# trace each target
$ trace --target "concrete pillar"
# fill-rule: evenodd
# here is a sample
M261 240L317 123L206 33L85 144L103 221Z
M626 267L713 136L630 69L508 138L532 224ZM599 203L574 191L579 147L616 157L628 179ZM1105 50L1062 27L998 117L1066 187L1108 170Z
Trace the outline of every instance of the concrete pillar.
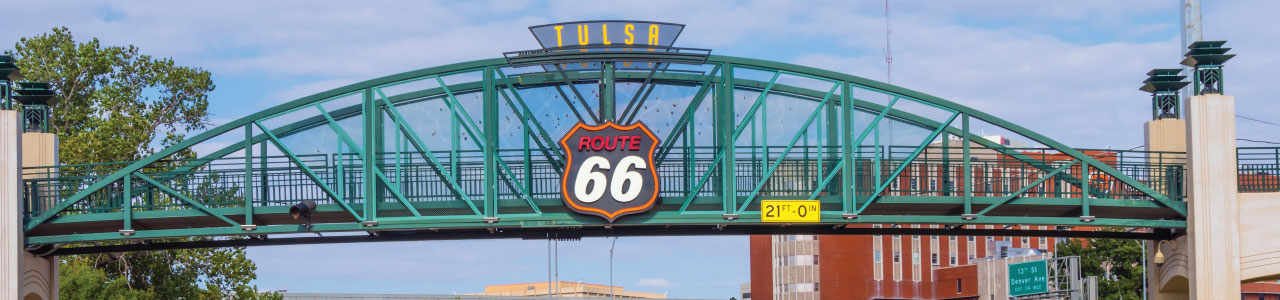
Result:
M32 255L25 250L22 225L23 197L22 166L44 166L57 164L56 138L53 134L43 133L22 133L20 115L14 111L2 110L0 114L0 300L34 300L57 299L58 283L56 258L45 258Z
M1188 283L1189 271L1187 236L1182 236L1170 242L1145 241L1147 250L1146 254L1148 298L1154 300L1183 300L1190 299ZM1187 152L1187 121L1179 119L1161 119L1144 123L1144 143L1146 151L1174 152L1183 153ZM1161 154L1148 157L1148 162L1154 164L1158 163L1171 164L1186 163L1186 156ZM1167 189L1163 181L1147 182L1159 191ZM1163 264L1155 264L1155 258L1158 249L1166 256ZM1164 174L1168 176L1178 176L1178 174Z
M50 299L57 299L58 289L58 261L56 257L40 257L23 251L22 266L21 274L23 274L20 290L23 300ZM58 152L56 135L51 133L22 133L22 167L31 167L53 166L57 164ZM42 172L30 172L30 174L23 174L23 179L42 178L49 175ZM52 204L46 203L45 208Z
M1187 130L1189 218L1188 226L1190 273L1190 294L1193 299L1240 299L1240 271L1239 203L1237 180L1236 139L1234 96L1211 94L1190 97L1187 104Z
M21 129L19 116L16 111L6 110L0 110L0 300L15 300L20 299L20 272L24 251L21 209L22 190L21 173Z

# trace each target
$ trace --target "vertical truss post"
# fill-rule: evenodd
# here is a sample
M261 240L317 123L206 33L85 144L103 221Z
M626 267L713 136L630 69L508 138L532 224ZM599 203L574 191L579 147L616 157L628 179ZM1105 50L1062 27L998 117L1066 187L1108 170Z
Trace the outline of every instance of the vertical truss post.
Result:
M825 123L826 127L826 146L825 153L822 158L838 156L837 150L840 145L840 118L838 109L833 105L827 105ZM830 193L835 191L829 183L822 188ZM836 164L831 164L830 167L833 171L843 167Z
M853 144L854 136L854 114L851 84L848 82L842 82L841 86L842 88L840 105L842 121L841 122L842 127L840 136L841 142L841 152L843 164L842 168L844 172L841 184L841 195L843 211L843 217L846 219L852 219L858 217L854 210L857 206L856 191L856 170L854 166L853 152L856 151Z
M400 190L403 185L403 180L402 153L407 151L407 143L406 139L399 130L393 130L392 134L394 135L395 145L394 144L395 167L395 175L394 186L390 188Z
M761 97L763 97L761 104L760 124L759 124L761 139L760 138L761 149L763 149L760 164L761 168L767 166L769 158L769 148L768 136L767 134L769 130L767 119L768 103L767 93ZM753 131L756 126L754 126L754 119L753 122ZM765 180L765 178L760 178L760 180Z
M942 182L941 186L942 190L941 196L951 196L951 188L952 184L950 176L951 171L950 168L950 148L949 143L951 134L944 131L942 141L942 165L940 169L940 173L942 178ZM945 126L950 126L949 124ZM927 166L926 171L927 173Z
M268 180L267 157L267 145L268 143L264 141L260 145L259 168L261 169L260 180L262 192L261 199L263 205L266 206L269 200L268 195L269 195L268 190L269 184Z
M365 150L366 154L363 160L362 171L363 176L364 222L365 226L377 226L376 216L377 204L381 197L378 192L378 182L375 176L378 161L379 139L381 129L378 125L376 120L380 114L376 109L372 89L366 88L362 93L363 145L360 147Z
M342 199L347 199L349 195L346 192L347 188L345 178L345 159L343 153L343 145L341 140L338 140L336 146L336 153L333 160L336 170L335 184L336 194L340 195Z
M460 138L461 140L462 132L460 129L460 121L453 105L447 104L450 110L450 139L451 143L449 157L450 168L454 181L460 181L462 172L459 168L458 163L460 157L459 153L461 145ZM447 98L443 101L450 103ZM441 80L441 84L443 87L443 83Z
M972 209L973 185L971 163L970 139L969 128L969 113L964 113L962 120L962 127L961 131L962 141L962 153L963 181L964 192L963 190L964 212L961 219L972 219L977 218Z
M530 148L531 138L533 134L529 127L529 120L534 116L527 110L523 111L524 118L521 119L524 133L523 142L523 169L525 190L530 192L529 193L528 197L532 198L533 188L532 179L531 150ZM550 158L547 162L551 163Z
M722 71L721 88L717 99L718 104L716 107L718 139L720 143L720 154L724 162L721 166L721 191L723 210L723 218L730 220L737 219L738 215L736 211L736 181L735 176L736 160L734 132L735 128L734 101L733 93L734 85L733 81L734 69L731 64L726 63Z
M614 63L610 62L602 62L603 72L601 80L600 97L600 112L601 118L605 121L616 122L615 108L615 84Z
M123 179L123 201L122 205L123 223L123 228L119 233L126 236L133 235L134 231L132 228L132 207L131 200L132 196L131 187L131 180L132 174L126 174Z
M685 166L684 170L685 176L686 192L690 194L696 194L698 191L693 190L695 178L696 170L694 163L695 153L695 145L694 134L696 134L695 128L696 124L694 115L690 115L688 124L685 125L683 129L687 132L683 134L683 136L685 146L684 153L684 158Z
M873 136L873 186L878 187L882 184L881 179L881 157L883 153L880 143L880 130L879 126L880 120L876 120L874 124L870 125L874 127Z
M485 67L483 71L483 124L484 128L482 134L484 141L483 151L484 155L484 211L485 215L484 222L493 223L498 221L497 212L497 174L498 170L496 161L500 158L498 154L498 111L499 107L494 84L494 67Z
M245 210L244 222L243 229L248 230L253 227L253 186L252 169L253 163L252 159L253 155L253 127L245 125L244 155L244 176L243 191ZM130 195L127 191L126 198Z
M1090 166L1089 162L1085 160L1081 160L1081 195L1082 213L1080 220L1084 222L1090 222L1096 218L1090 214L1090 209L1090 170Z

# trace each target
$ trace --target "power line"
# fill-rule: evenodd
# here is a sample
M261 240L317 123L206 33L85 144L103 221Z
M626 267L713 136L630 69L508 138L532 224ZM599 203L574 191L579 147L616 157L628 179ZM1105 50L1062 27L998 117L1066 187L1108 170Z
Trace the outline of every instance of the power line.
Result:
M1235 115L1236 117L1244 119L1253 121L1267 124L1275 126L1280 126L1280 124L1275 123L1261 120L1243 116L1239 115Z
M1259 140L1255 140L1240 138L1235 139L1238 141L1243 141L1260 143L1273 144L1280 145L1280 142L1265 141Z

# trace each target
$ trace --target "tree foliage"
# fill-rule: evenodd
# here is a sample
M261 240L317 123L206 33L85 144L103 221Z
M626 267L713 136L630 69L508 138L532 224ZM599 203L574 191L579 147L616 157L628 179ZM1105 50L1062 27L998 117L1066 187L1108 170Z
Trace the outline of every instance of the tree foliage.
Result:
M1142 241L1123 239L1092 238L1087 240L1071 239L1057 246L1058 256L1080 256L1081 271L1084 276L1098 276L1099 299L1142 299L1143 275L1145 271L1142 264L1143 258Z
M82 43L76 42L67 28L61 27L37 36L21 39L8 54L14 56L27 81L50 82L58 102L51 107L50 131L59 137L59 162L66 164L112 162L137 160L183 140L186 133L205 129L208 123L208 95L214 88L210 72L199 68L180 66L169 58L156 58L143 54L134 46L103 46L96 38ZM278 294L260 294L249 284L255 277L256 265L246 257L243 248L213 248L81 255L60 258L60 297L66 299L178 299L279 298ZM173 155L171 159L193 158L195 154L188 149Z

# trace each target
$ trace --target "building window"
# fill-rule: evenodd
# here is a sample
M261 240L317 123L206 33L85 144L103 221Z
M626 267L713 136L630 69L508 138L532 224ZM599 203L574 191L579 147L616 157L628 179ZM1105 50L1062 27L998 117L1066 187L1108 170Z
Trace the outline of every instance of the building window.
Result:
M933 265L937 265L939 264L939 260L938 253L931 253L931 264Z
M956 293L959 294L963 292L963 289L962 278L957 278L956 281Z
M893 262L893 281L902 281L902 269L901 258L902 244L900 235L894 235L892 240Z
M950 259L949 264L955 266L953 265L958 265L957 256L955 253L952 253L949 258Z
M812 256L812 265L818 265L819 263L819 256L815 254L815 255Z

